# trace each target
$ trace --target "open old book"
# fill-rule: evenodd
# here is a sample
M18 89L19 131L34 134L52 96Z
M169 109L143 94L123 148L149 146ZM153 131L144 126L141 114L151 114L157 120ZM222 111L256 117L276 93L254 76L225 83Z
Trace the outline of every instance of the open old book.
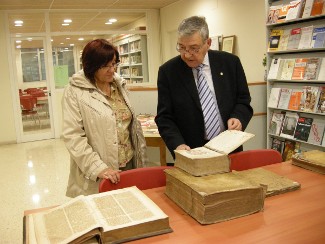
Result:
M172 230L169 225L169 218L164 212L141 191L135 187L136 186L87 196L78 196L67 203L46 211L32 214L26 216L26 226L28 226L26 237L26 243L92 243L96 242L103 243L120 243L132 240L165 233L171 232Z
M195 148L190 150L175 150L175 166L182 169L187 172L195 176L209 175L212 174L229 172L230 168L230 161L228 155L230 153L236 149L244 143L256 135L253 134L236 130L226 130L211 140L202 147Z

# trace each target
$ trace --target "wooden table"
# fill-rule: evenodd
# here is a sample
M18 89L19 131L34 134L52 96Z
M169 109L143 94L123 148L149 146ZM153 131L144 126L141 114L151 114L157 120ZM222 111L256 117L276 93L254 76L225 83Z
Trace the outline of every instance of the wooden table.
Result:
M187 244L206 243L238 243L242 244L253 243L291 244L292 243L311 244L325 243L325 175L323 175L294 166L289 162L270 165L262 167L278 174L299 182L302 188L296 191L266 198L263 212L258 213L224 222L208 225L202 225L188 215L164 194L165 187L152 189L143 191L170 217L170 224L174 232L135 241L131 243L163 243L174 244L183 243Z
M165 166L167 165L166 156L166 146L162 138L161 138L159 133L146 133L144 130L144 136L148 147L159 147L160 155L160 160L161 166Z
M170 217L170 225L174 232L170 233L137 240L129 243L137 243L141 244L150 243L186 244L219 243L234 243L245 244L249 243L268 244L321 244L325 243L325 175L323 175L294 166L289 162L285 162L262 167L278 174L299 182L301 185L301 189L291 192L266 198L264 207L264 211L243 217L224 222L208 225L202 225L188 215L164 194L165 187L151 189L143 191ZM30 211L25 211L25 215L32 212L41 210L32 210Z

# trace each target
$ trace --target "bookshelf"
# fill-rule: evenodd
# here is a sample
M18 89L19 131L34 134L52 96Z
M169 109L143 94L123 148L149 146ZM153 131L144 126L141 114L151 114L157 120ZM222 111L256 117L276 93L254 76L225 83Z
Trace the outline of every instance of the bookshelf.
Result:
M315 35L313 38L313 33L316 28L325 27L325 12L315 15L307 14L307 1L301 1L301 8L297 11L296 16L286 19L289 9L294 7L292 0L266 0L266 11L267 17L266 21L267 35L267 104L273 98L270 96L272 88L289 89L293 91L305 91L307 86L315 87L321 90L321 87L325 87L324 68L325 70L325 43L322 47L315 45ZM268 106L267 111L267 147L272 148L272 143L274 138L283 142L282 152L285 148L285 142L289 141L295 143L300 147L295 149L304 151L315 149L325 151L325 143L322 139L323 133L319 143L311 140L298 140L295 135L291 138L281 136L281 134L274 134L270 132L270 126L274 112L279 113L297 113L299 117L311 118L315 121L325 124L325 113L319 112L316 108L312 111L307 111L301 106L296 109L290 109L287 107ZM295 65L298 59L305 59L309 60L312 58L319 58L319 62L317 67L316 78L309 76L304 73L301 78L291 78L298 77L296 72L293 77L293 73L298 71L294 65L291 75L282 73L283 69L288 70L288 62L286 60L293 59ZM272 20L271 16L279 7L282 15L282 19ZM301 36L296 39L296 43L293 43L295 38L291 37L293 30ZM272 70L273 63L277 63L279 67ZM308 71L315 65L309 64ZM312 27L312 33L308 35L308 31ZM322 91L319 91L317 99L319 99L319 95ZM283 128L285 121L283 121L281 127ZM303 12L306 7L306 13ZM280 32L280 36L276 35ZM305 69L301 72L307 71Z
M127 80L127 84L142 83L148 82L148 71L147 48L147 35L129 35L114 43L118 48L120 56L120 64L118 68L118 72L120 76Z

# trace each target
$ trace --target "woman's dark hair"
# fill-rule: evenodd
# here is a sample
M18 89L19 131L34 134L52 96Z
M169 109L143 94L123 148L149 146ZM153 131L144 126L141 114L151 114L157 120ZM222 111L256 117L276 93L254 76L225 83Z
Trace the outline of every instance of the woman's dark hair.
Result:
M94 76L96 71L107 64L109 62L113 61L115 55L115 62L119 64L119 54L117 48L105 39L95 39L97 40L90 41L84 48L82 54L82 64L85 76L94 84L95 82Z

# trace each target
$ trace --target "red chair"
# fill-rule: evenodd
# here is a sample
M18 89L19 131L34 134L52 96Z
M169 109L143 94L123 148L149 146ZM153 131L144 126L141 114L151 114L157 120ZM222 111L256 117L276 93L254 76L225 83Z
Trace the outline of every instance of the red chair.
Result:
M22 116L27 118L30 115L36 124L36 119L37 117L40 126L41 126L39 117L38 112L36 109L36 98L33 97L29 95L25 96L20 96L20 102L22 114Z
M230 161L231 159L230 169L233 170L240 171L255 168L260 167L271 164L278 163L282 162L282 158L281 154L277 151L272 149L259 149L255 150L250 150L234 153L229 155Z
M138 168L120 172L120 182L116 184L112 184L110 180L104 179L100 182L99 188L99 192L104 192L123 188L128 187L135 186L141 190L149 189L164 186L166 185L166 176L164 170L170 168L174 168L170 166L155 166L157 167L152 167Z

